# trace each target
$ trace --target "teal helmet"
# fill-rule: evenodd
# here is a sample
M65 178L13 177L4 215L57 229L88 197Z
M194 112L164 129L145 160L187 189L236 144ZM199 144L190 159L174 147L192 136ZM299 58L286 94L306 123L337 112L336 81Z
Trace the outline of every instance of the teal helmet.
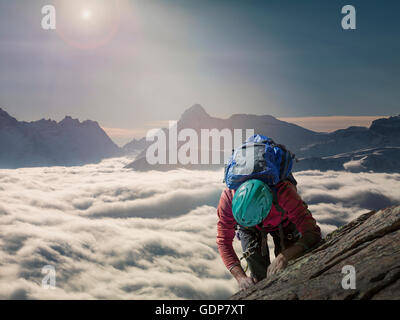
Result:
M252 179L246 181L239 186L234 195L232 202L232 209L233 215L237 223L242 226L247 227L255 226L262 222L268 215L272 207L273 197L272 193L268 185L261 181L256 179Z

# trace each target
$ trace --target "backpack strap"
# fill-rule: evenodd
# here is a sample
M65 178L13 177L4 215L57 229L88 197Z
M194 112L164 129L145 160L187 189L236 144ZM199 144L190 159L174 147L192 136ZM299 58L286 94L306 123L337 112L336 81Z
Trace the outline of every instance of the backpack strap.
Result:
M280 243L281 251L285 250L284 240L283 225L284 216L286 212L279 204L278 201L277 192L275 187L270 187L273 197L273 204L276 209L281 213L281 220L279 226L278 225L279 231ZM261 221L257 226L259 228L253 227L249 228L250 230L259 231L261 234L261 255L265 257L268 253L268 249L267 236L268 234L263 225ZM246 258L254 253L254 251L258 245L254 245L249 248L246 251L240 259ZM230 190L232 197L234 194L234 190Z
M284 238L283 227L283 219L286 212L279 204L277 198L277 194L276 189L277 188L273 187L271 189L273 197L273 204L277 210L281 213L281 219L280 223L278 227L279 231L280 243L281 251L285 250ZM262 256L266 256L267 254L268 247L267 240L267 234L268 234L263 225L262 222L261 223L257 225L258 229L261 233L261 252Z
M267 236L268 234L263 226L262 222L259 224L258 225L259 229L258 229L261 233L261 254L262 256L266 256L268 253L268 249Z
M279 204L278 201L277 192L275 187L272 187L271 189L273 197L273 204L277 210L281 213L281 219L280 223L278 227L279 229L279 233L280 241L281 251L285 250L284 239L283 227L282 225L284 216L286 212L285 211Z

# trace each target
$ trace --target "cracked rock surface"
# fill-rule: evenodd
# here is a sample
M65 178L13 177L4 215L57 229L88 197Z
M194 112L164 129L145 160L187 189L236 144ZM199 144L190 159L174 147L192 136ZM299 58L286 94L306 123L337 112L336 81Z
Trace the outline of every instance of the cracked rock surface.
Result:
M373 211L365 214L327 235L323 242L315 249L290 263L287 268L272 277L265 279L246 291L240 291L230 299L260 299L264 300L285 299L383 299L400 299L400 205L375 212ZM346 289L342 288L342 281L346 274L341 271L346 264L354 267L356 274L356 289Z

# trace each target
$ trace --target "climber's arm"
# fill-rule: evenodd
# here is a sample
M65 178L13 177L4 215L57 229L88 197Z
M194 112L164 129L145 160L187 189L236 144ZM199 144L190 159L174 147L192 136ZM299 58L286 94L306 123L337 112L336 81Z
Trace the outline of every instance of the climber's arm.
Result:
M294 245L303 248L303 252L315 246L321 239L321 231L308 208L307 204L300 197L295 186L289 182L285 182L285 184L278 192L278 202L287 213L290 221L295 224L297 230L300 232L301 236L299 240ZM290 254L286 255L292 259L297 258L298 254ZM299 248L295 253L301 252Z
M217 226L217 237L216 241L220 255L225 265L229 271L235 266L241 264L233 248L233 240L235 236L235 230L236 222L234 219L231 208L231 201L229 193L229 190L224 190L221 195L217 210L218 219Z
M238 282L240 290L248 288L254 284L253 279L247 276L241 266L238 258L234 250L232 245L235 234L236 221L234 220L231 208L231 196L230 191L226 189L222 194L220 200L217 210L218 217L217 230L217 245L222 259L227 268Z
M267 273L268 276L275 273L280 270L285 268L290 260L300 257L304 252L317 244L321 239L321 232L307 205L298 194L295 186L289 182L285 182L278 190L278 200L280 205L288 214L289 220L295 224L297 230L301 233L301 237L296 243L279 254L269 267Z

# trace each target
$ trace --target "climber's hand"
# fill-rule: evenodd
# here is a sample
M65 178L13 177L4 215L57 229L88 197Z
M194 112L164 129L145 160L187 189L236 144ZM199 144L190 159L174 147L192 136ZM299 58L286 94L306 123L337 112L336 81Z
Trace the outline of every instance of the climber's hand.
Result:
M249 288L254 285L255 282L254 282L253 278L249 277L245 276L247 277L242 277L237 280L239 285L239 289L242 290L244 290Z
M232 274L237 281L239 285L239 289L241 290L246 289L252 286L255 282L253 278L247 276L246 274L240 265L239 263L238 265L236 265L230 270Z
M287 258L281 253L280 253L270 265L267 270L267 275L268 277L274 274L283 269L287 266L288 262Z

